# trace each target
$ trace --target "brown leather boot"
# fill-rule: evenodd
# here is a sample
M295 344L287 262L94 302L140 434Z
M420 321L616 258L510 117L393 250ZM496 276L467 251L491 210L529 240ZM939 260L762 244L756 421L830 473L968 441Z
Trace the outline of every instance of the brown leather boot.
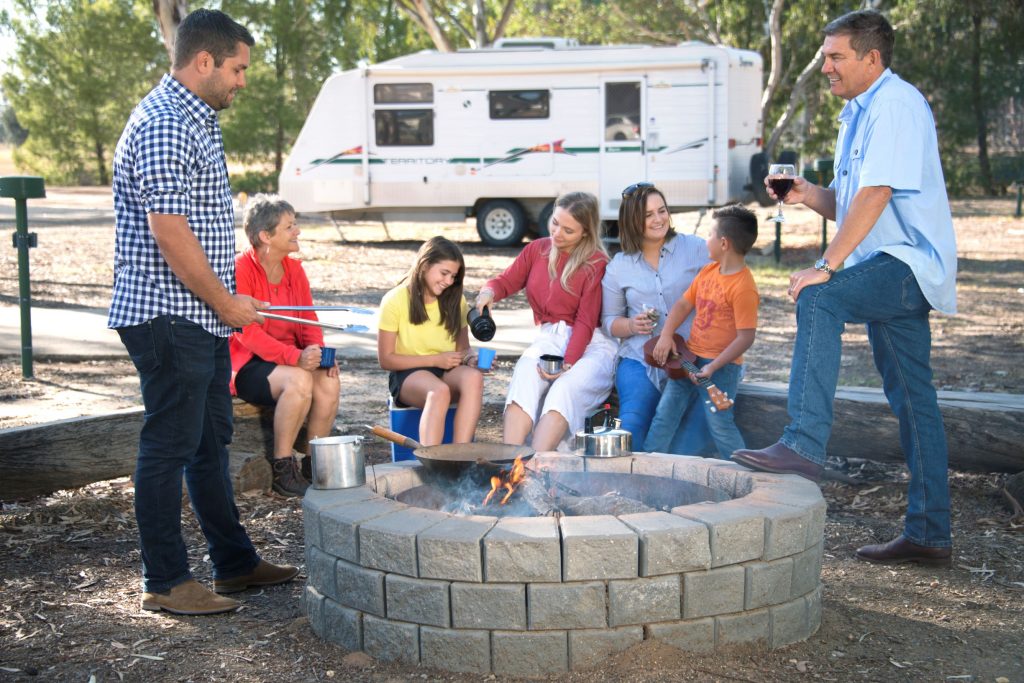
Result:
M298 464L292 456L287 456L282 458L275 458L272 462L273 480L272 487L274 491L283 496L290 497L303 496L310 484L301 474Z
M152 611L158 611L162 610L181 615L204 615L235 611L241 606L240 602L233 599L220 596L200 584L192 579L182 582L166 593L145 592L142 597L141 604L142 609Z
M260 559L259 564L250 573L240 576L227 579L214 579L214 591L221 594L242 591L249 587L274 585L290 581L298 575L299 571L298 567L287 565L276 565Z

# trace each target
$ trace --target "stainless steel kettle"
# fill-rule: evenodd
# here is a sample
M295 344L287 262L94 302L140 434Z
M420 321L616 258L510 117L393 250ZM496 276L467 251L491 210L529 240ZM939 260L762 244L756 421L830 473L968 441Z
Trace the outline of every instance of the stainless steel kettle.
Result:
M610 405L606 404L602 410L586 419L584 430L576 433L575 440L575 446L578 451L582 451L582 456L593 457L618 457L632 454L631 443L632 436L630 432L621 428L621 420L611 417ZM603 421L600 427L596 425L603 413Z

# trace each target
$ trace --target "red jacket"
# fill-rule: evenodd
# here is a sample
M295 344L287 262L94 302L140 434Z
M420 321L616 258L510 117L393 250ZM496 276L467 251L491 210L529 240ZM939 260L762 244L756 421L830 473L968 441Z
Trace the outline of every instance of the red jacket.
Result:
M303 349L311 345L323 346L324 341L322 329L314 326L269 319L261 325L252 323L230 337L229 344L232 366L231 392L235 395L234 376L254 355L266 361L281 365L296 365ZM238 294L246 294L262 301L268 301L273 305L312 305L312 298L308 279L301 264L297 259L283 258L284 273L279 283L271 284L254 250L250 248L236 257L236 286ZM313 320L319 320L314 311L280 311L282 315Z
M560 277L569 256L560 254L557 264L555 280L548 273L548 257L553 246L550 238L542 238L529 243L505 272L485 285L494 291L494 301L499 301L525 288L528 301L533 311L536 324L564 321L573 328L565 356L565 363L575 364L583 355L599 322L602 299L602 280L608 259L602 252L595 252L586 264L578 269L568 283L574 293L570 294L561 287Z

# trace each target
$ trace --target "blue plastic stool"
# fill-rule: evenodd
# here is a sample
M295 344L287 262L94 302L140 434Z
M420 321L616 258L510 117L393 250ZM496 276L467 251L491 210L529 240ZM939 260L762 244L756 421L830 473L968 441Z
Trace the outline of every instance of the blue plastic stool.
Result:
M389 427L393 431L419 441L419 424L422 414L422 409L414 407L399 408L394 406L393 400L390 396L388 400L389 420ZM442 443L452 443L453 437L454 417L457 405L451 405L446 413L444 433ZM413 451L397 444L392 443L391 448L392 461L411 460L415 458Z

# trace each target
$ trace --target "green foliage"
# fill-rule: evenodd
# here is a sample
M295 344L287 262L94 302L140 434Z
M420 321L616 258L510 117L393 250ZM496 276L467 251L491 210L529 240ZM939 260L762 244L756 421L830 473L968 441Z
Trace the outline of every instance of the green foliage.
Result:
M247 170L243 172L230 174L230 185L233 192L245 192L251 195L261 192L265 192L269 193L276 192L278 181L278 173L273 171Z
M29 131L25 143L14 152L18 165L46 176L49 183L108 184L113 151L126 119L134 105L157 80L166 54L156 35L150 9L131 0L51 0L42 4L28 0L15 0L13 13L4 13L0 21L18 40L11 71L3 76L2 87L22 126Z

